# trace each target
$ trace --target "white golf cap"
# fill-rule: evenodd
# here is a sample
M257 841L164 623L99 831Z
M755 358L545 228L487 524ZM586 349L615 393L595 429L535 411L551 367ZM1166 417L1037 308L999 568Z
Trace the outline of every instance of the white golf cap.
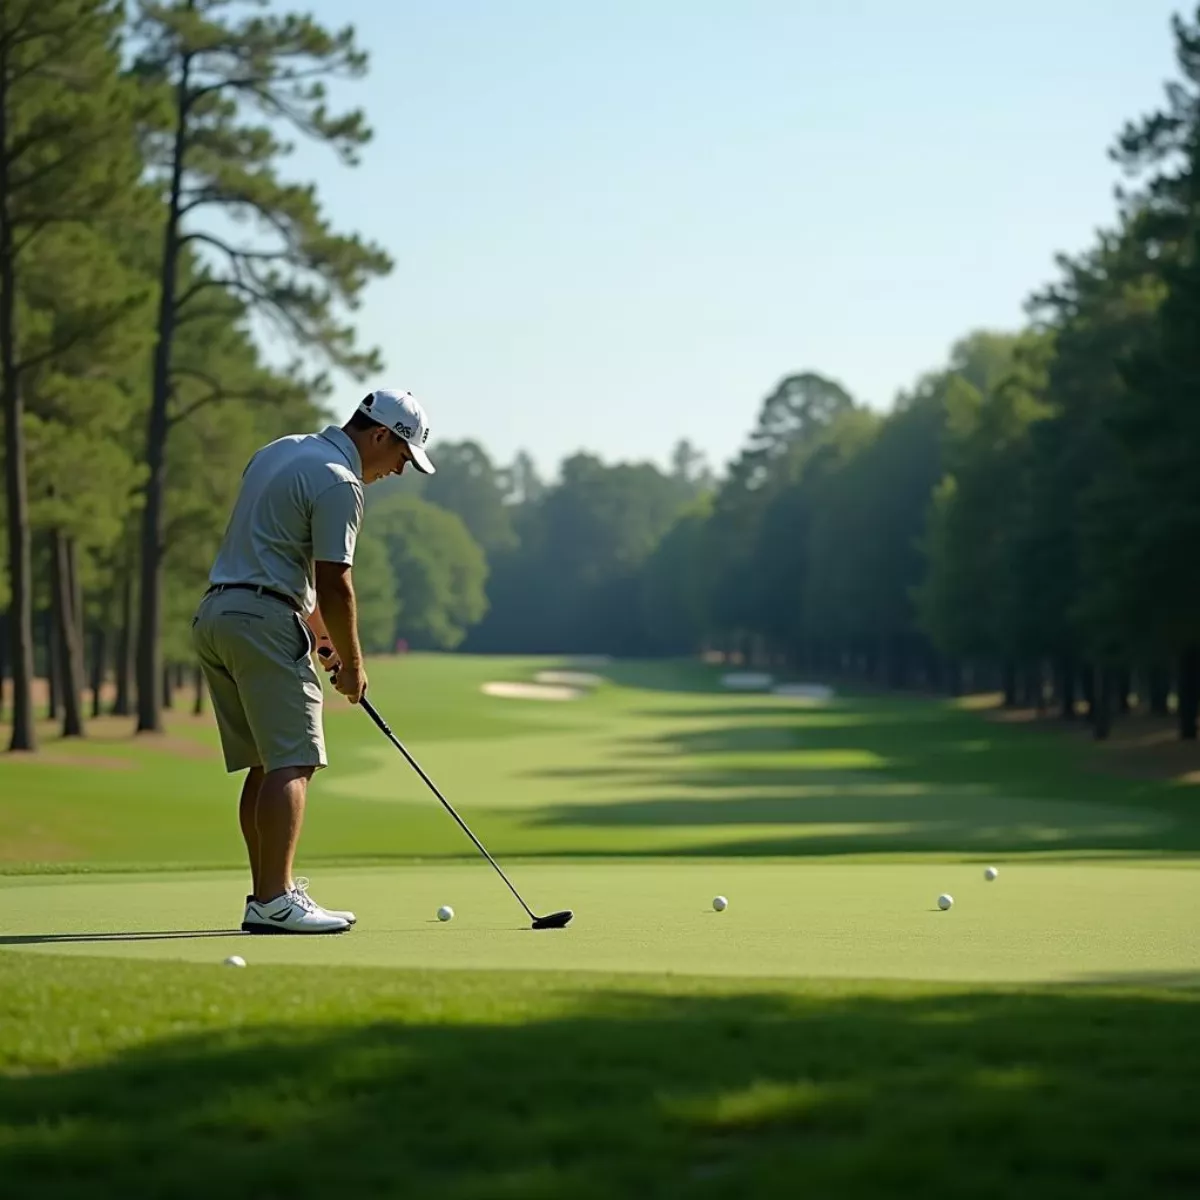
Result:
M435 469L424 448L429 435L428 419L422 406L409 392L383 388L366 395L357 410L395 433L409 446L415 466L423 473L431 475L435 473Z

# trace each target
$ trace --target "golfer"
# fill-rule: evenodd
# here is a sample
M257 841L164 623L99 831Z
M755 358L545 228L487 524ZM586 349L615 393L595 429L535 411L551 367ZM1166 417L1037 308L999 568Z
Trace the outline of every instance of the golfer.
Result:
M424 448L429 429L424 409L409 393L384 389L369 394L344 426L330 425L319 434L286 436L258 450L246 467L235 506L193 622L193 641L209 687L228 773L246 771L238 812L251 870L252 892L247 897L242 929L252 933L321 934L343 932L355 923L354 913L322 909L307 893L307 880L293 880L293 862L304 815L308 782L317 769L327 765L322 722L323 690L311 656L319 647L326 671L336 671L334 686L354 704L362 699L367 683L358 634L352 564L364 506L363 487L413 465L427 475L435 472Z

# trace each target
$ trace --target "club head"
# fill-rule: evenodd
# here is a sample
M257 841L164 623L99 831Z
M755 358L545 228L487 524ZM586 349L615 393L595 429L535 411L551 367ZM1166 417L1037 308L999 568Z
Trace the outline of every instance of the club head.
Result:
M573 912L569 910L563 910L541 917L533 919L532 928L536 930L545 929L562 929L573 919Z

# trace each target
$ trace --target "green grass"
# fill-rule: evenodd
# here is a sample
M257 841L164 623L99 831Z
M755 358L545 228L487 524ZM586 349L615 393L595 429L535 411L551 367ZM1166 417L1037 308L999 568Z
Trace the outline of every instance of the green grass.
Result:
M779 698L723 695L710 669L662 664L619 664L603 669L614 681L577 703L556 704L489 698L478 690L486 679L528 677L547 664L534 660L416 656L372 665L372 695L385 717L494 852L506 856L720 856L1114 854L1200 853L1200 811L1195 787L1087 773L1080 767L1081 748L1051 734L995 724L945 703L858 697L813 710ZM167 739L130 737L126 721L85 743L48 742L44 755L29 762L0 756L0 870L237 865L242 849L229 812L238 784L224 776L210 720L178 716ZM309 865L461 856L472 851L401 758L362 713L331 697L326 713L331 767L315 779L303 851Z
M257 969L283 965L658 973L899 979L993 982L1200 983L1200 873L1190 867L1146 867L1126 860L1102 863L1003 862L999 880L987 884L978 864L805 862L797 864L730 859L678 861L608 861L579 864L516 863L510 872L537 911L573 907L576 922L564 933L535 933L486 863L404 865L384 868L322 870L312 883L318 901L355 910L361 925L351 935L315 942L240 935L241 878L225 873L0 878L1 947L19 947L30 954L161 958L216 963L239 952ZM942 914L934 902L943 890L955 896L955 908ZM435 909L447 902L456 909L453 923L437 922ZM713 895L727 895L731 907L719 915L710 908Z
M0 956L0 1172L6 1194L52 1200L78 1197L420 1196L445 1198L674 1197L967 1195L1078 1198L1193 1196L1199 1186L1200 1024L1193 994L1150 990L985 991L913 985L785 984L599 977L279 968L268 970L6 956Z
M359 911L360 927L337 939L253 939L235 932L244 882L234 808L238 782L223 775L210 720L173 714L168 737L131 739L126 723L103 722L86 744L49 739L36 759L0 759L0 1197L248 1197L618 1198L957 1195L1059 1199L1197 1195L1200 1181L1200 805L1195 787L1098 771L1092 748L1047 732L999 724L946 703L853 696L817 709L766 696L729 696L700 664L618 663L602 669L605 685L568 705L491 699L478 690L486 679L529 679L546 661L418 656L372 665L372 698L538 908L578 911L568 931L535 934L491 871L364 714L331 699L326 718L332 765L314 784L300 861L319 900ZM441 925L433 911L449 901L457 918ZM246 956L245 971L220 965L230 952ZM957 900L948 914L933 907L942 890ZM1001 867L996 883L983 882L983 862ZM716 892L731 898L727 913L710 910Z

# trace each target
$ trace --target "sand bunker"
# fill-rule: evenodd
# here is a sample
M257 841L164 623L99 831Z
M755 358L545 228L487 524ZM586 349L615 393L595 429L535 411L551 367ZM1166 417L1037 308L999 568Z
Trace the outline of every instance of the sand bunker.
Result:
M807 683L789 683L776 686L773 690L774 694L782 696L818 701L826 701L832 698L834 694L833 689L827 685Z
M600 676L589 673L570 671L545 670L537 673L535 679L537 683L548 685L560 685L574 688L585 689L597 687L603 680Z
M725 688L737 690L762 690L771 687L775 679L771 674L762 672L732 672L722 676L721 682Z
M598 666L608 665L613 662L613 656L605 654L595 654L591 655L586 654L569 656L572 664L579 667Z
M505 698L557 701L565 701L575 699L583 694L580 689L568 686L536 683L502 682L485 682L480 688L486 695Z

